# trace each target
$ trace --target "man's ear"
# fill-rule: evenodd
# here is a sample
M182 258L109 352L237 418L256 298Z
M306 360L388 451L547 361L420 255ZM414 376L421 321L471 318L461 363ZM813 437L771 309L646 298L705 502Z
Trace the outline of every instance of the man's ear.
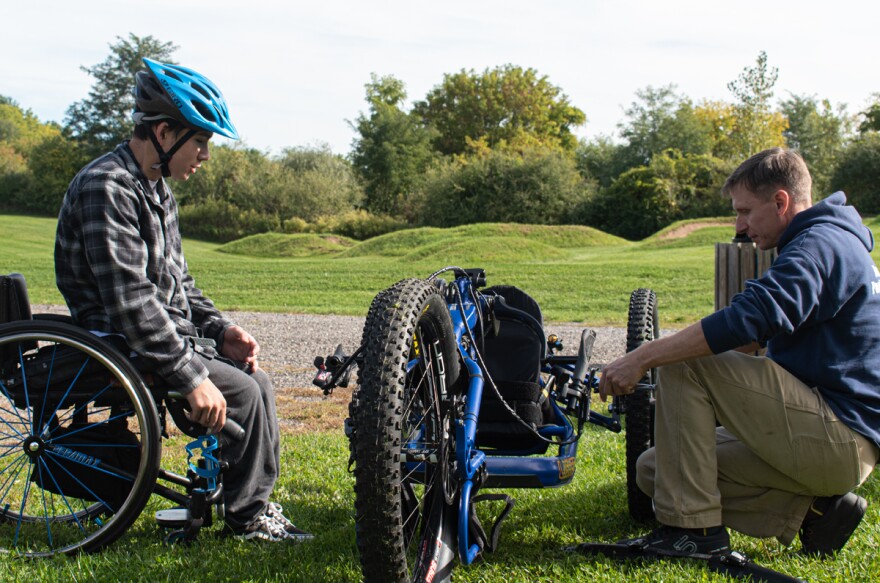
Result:
M774 199L777 209L777 215L782 216L788 212L792 201L791 196L785 189L778 189L774 194Z

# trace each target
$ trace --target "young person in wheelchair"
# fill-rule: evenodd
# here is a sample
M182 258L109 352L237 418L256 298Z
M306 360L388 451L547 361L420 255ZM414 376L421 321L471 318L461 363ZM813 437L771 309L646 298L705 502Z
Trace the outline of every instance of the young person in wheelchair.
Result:
M139 368L185 396L192 421L218 433L229 416L243 426L246 436L240 441L225 439L222 456L229 466L223 475L226 531L237 537L277 542L307 540L311 535L295 527L269 498L279 473L279 433L272 381L258 366L259 344L250 334L222 315L196 285L189 273L181 245L177 204L166 179L186 181L210 158L209 141L214 133L238 140L222 94L211 81L191 69L144 59L146 70L136 74L133 137L84 167L71 182L60 211L55 246L56 281L76 324L94 332L122 336Z

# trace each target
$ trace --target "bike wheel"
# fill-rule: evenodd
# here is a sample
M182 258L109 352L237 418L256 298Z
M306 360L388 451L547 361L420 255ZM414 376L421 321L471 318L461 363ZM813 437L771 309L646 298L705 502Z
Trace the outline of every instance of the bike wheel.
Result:
M455 502L453 400L450 389L459 375L460 365L448 309L437 288L421 280L403 280L375 297L367 316L363 334L364 355L359 370L359 383L350 407L353 429L351 444L355 462L356 526L357 542L365 582L448 581L455 554L457 509Z
M636 482L636 462L641 454L654 445L654 397L652 391L637 391L625 397L626 425L626 463L628 508L631 516L638 521L648 521L654 518L652 499L641 491ZM631 295L628 316L626 352L631 352L643 344L654 340L659 337L659 324L656 303L656 297L653 291L648 289L637 289ZM657 377L657 369L650 369L640 383L655 384Z
M148 500L156 480L161 452L158 416L153 399L129 361L106 342L84 330L68 324L48 321L18 321L0 325L0 551L35 557L96 551L118 539L135 521Z

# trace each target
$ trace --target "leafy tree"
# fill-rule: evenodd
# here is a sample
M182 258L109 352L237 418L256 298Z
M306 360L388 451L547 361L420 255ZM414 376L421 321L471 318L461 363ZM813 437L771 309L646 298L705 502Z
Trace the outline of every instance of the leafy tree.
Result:
M843 190L847 195L849 202L855 206L862 214L875 214L880 213L880 133L874 132L866 132L851 143L841 152L838 162L830 181L832 190Z
M618 175L627 169L627 158L624 145L616 143L610 138L606 136L600 136L590 140L581 140L575 151L575 158L577 167L584 178L596 180L599 186L603 188L608 187Z
M54 123L43 123L29 110L22 110L12 99L4 99L0 106L0 204L7 208L49 214L57 213L59 203L71 178L83 163L75 144L62 136L60 127Z
M594 186L581 176L572 157L554 148L535 148L520 153L498 150L489 151L486 155L449 161L431 172L424 185L422 219L424 225L449 226L479 222L511 222L541 224L563 224L576 222L576 210L593 194Z
M851 129L852 121L846 113L846 106L840 106L835 110L828 100L818 101L815 96L804 96L793 95L782 103L780 108L788 123L788 129L783 132L788 147L799 151L808 165L813 179L813 194L817 197L823 197L829 193L830 181L837 158Z
M619 124L620 134L626 143L624 150L628 167L648 164L653 156L669 148L674 148L684 153L703 154L709 153L711 148L711 131L696 114L694 106L688 99L677 94L675 85L668 85L660 88L647 87L636 92L637 98L625 112L627 120Z
M731 137L738 122L737 109L734 105L719 101L704 101L695 107L694 114L700 121L709 134L711 146L711 155L717 158L727 160L743 160L739 147Z
M364 182L365 206L371 212L398 215L412 215L408 207L410 195L428 167L436 157L430 142L435 134L421 124L418 117L401 109L406 94L403 82L391 76L379 77L373 74L370 82L366 86L366 99L370 107L369 115L361 114L351 125L360 136L355 139L350 156L356 170Z
M133 90L135 74L144 68L142 59L146 57L173 64L172 54L177 48L173 43L160 41L152 36L139 37L129 32L128 38L116 37L118 42L110 45L111 53L103 62L91 67L80 67L83 71L96 78L87 98L73 104L68 108L65 124L75 139L82 143L90 155L96 156L115 147L118 143L130 137L132 125L131 114L134 108Z
M865 111L860 112L860 116L863 118L858 128L859 132L863 134L874 131L880 131L880 93L874 93L872 96L872 102Z
M8 103L0 103L0 143L4 142L22 156L27 157L32 149L38 144L47 139L58 135L61 131L58 125L53 123L43 123L29 110L24 110L10 99Z
M279 159L272 159L255 149L239 147L212 146L210 160L190 179L173 187L182 209L181 225L187 235L226 240L238 236L271 230L280 231L285 221L296 218L311 222L323 217L338 215L350 211L361 202L362 192L349 163L325 147L287 149Z
M568 97L535 70L507 65L478 74L472 70L445 75L442 83L431 90L424 100L415 104L414 112L421 117L425 124L437 130L438 134L433 142L435 149L446 155L460 155L476 149L510 148L517 150L535 147L553 147L572 152L578 143L571 129L586 122L585 114L569 103Z
M288 183L289 188L285 193L285 202L289 210L285 215L299 217L308 221L314 221L322 217L337 215L350 211L360 205L363 199L363 192L358 182L351 164L342 157L332 153L328 145L311 148L305 147L285 149L279 163L291 177Z
M778 77L778 68L768 68L767 53L761 50L757 58L755 67L746 67L741 73L738 78L726 85L736 99L736 121L729 136L737 147L740 158L746 158L766 148L785 145L782 133L786 128L786 120L780 113L771 111L771 102L774 87Z
M591 200L586 209L585 222L610 233L631 239L642 239L677 220L707 216L717 216L729 214L731 210L729 201L720 196L720 190L726 178L733 169L733 164L707 155L683 154L675 150L668 150L653 157L649 165L629 169L618 177L610 187Z
M30 179L26 193L19 201L19 207L45 215L57 215L62 201L71 180L88 159L77 144L59 133L35 146L31 152L27 163Z

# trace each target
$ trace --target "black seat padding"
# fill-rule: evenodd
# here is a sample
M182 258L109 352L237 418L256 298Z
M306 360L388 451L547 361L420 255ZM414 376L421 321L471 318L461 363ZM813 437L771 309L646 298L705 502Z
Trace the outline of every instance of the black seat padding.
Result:
M536 428L544 424L549 411L540 383L540 371L547 349L544 335L542 314L536 301L523 291L513 286L494 286L483 290L483 295L494 296L494 313L499 323L498 335L487 334L481 347L483 359L490 377L494 381L508 406L515 410L521 419ZM499 401L486 380L478 425L478 446L500 449L519 449L542 448L542 442L519 423Z

